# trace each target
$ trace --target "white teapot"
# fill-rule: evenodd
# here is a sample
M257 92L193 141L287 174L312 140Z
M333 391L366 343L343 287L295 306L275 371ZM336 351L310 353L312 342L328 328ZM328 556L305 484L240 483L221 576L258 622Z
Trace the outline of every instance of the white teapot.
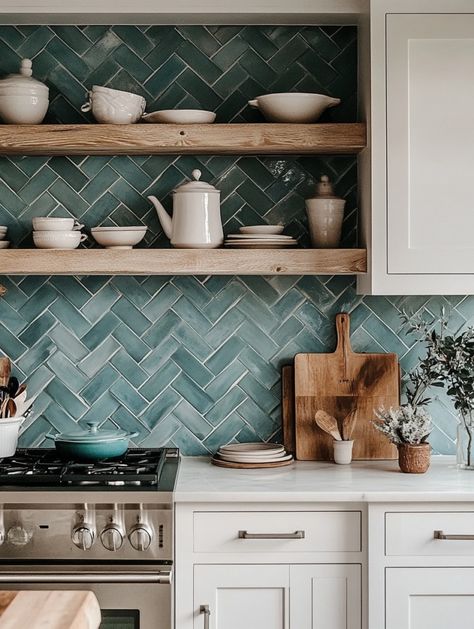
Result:
M183 184L173 191L173 215L172 219L162 205L155 196L147 196L155 207L164 232L174 247L181 248L215 248L223 245L223 231L220 210L220 191L210 184L200 181L201 171L196 169L191 172L194 180Z

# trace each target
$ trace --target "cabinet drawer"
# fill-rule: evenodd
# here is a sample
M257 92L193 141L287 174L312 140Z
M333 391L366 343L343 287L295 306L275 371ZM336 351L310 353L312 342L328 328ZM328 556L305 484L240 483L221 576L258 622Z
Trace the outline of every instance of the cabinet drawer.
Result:
M204 553L305 552L361 552L361 513L357 511L334 512L326 511L312 512L194 512L194 551Z
M386 513L385 520L385 551L387 556L470 556L474 556L474 511L472 512L427 512L405 513ZM441 539L436 537L436 530L449 538ZM462 539L463 536L467 536L472 539Z

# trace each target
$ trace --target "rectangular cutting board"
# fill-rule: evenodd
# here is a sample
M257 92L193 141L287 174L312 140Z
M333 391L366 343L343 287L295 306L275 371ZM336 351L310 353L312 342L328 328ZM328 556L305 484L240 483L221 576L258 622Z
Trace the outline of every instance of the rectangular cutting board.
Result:
M332 437L320 429L314 422L314 415L320 408L337 419L340 429L345 416L354 409L357 415L357 422L352 438L354 442L353 459L394 459L397 455L396 448L370 424L375 417L374 410L380 407L398 406L400 402L400 372L397 354L373 354L353 352L350 343L350 318L348 314L343 313L336 316L337 346L334 353L304 353L296 355L294 367L295 379L295 412L296 458L300 460L332 460Z

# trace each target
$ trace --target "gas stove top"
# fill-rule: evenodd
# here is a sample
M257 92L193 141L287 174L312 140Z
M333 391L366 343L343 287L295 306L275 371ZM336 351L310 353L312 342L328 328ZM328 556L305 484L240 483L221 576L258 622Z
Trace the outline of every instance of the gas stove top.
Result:
M124 491L137 489L155 491L171 492L174 488L179 460L179 450L174 448L129 449L122 457L92 463L62 460L54 449L33 448L29 449L18 449L13 457L0 459L0 490L17 489L76 489L99 490L103 489Z

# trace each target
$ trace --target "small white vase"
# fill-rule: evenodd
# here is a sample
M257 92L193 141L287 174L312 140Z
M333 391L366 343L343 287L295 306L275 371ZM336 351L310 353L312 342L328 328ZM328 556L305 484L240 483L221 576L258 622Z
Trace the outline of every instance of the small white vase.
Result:
M314 197L305 201L308 218L311 240L314 248L337 248L340 244L342 227L344 215L345 200L334 195L333 187L327 176L322 176L320 181L316 186L316 192Z
M336 464L345 465L350 464L352 460L353 440L341 441L335 440L333 441L334 451L334 461Z

